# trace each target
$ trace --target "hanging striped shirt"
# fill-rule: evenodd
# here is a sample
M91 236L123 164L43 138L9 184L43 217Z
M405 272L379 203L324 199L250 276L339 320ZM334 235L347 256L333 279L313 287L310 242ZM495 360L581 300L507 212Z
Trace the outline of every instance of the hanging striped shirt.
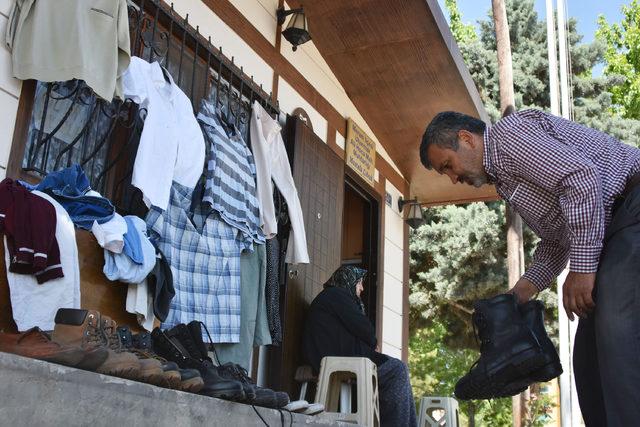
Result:
M226 130L220 120L212 105L204 101L201 110L197 117L201 125L205 139L209 148L205 172L206 182L203 200L219 213L221 218L229 224L242 232L246 240L260 244L265 243L265 238L260 226L260 210L256 194L256 170L253 156L237 128Z
M606 134L571 121L536 110L525 110L506 117L486 129L484 136L484 167L500 196L521 216L523 220L541 239L535 251L532 263L523 276L541 290L546 288L568 264L571 272L592 273L597 271L606 228L611 220L613 202L622 193L629 178L640 171L640 150L625 144Z

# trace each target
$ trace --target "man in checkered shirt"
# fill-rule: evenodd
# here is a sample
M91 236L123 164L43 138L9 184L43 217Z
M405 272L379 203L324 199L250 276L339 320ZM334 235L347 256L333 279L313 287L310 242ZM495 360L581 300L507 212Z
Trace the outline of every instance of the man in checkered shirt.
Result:
M537 110L527 110L505 117L492 126L470 116L453 112L440 112L427 127L420 148L421 160L425 167L447 175L454 184L459 182L478 187L487 184L494 184L498 193L522 218L541 239L528 268L511 290L522 304L554 281L568 263L570 271L563 285L563 304L569 318L580 317L575 343L574 366L581 409L587 425L629 426L638 424L640 417L640 150L624 144L607 134Z

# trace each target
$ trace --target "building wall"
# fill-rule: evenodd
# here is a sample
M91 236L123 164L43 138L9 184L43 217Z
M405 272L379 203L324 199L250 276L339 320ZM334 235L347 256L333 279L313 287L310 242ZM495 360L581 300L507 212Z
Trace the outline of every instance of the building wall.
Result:
M5 44L1 42L0 53L0 179L5 179L8 162L18 105L18 100L20 95L22 84L20 81L12 77L11 68L11 58L10 53ZM11 0L0 0L0 35L3 39L8 21L8 16L12 2Z
M397 206L397 200L403 194L387 180L386 185L386 192L392 196L391 206L385 204L384 257L384 269L382 342L382 352L400 358L402 354L403 336L403 317L409 313L404 313L403 295L404 259L404 239L409 237L404 235L404 222Z
M235 64L242 67L268 93L273 91L274 71L248 44L201 0L182 0L174 3L175 11L183 17L188 14L189 23L212 41L215 46L221 46L226 57L233 57ZM402 301L403 265L400 261L403 257L403 235L402 219L396 208L385 206L385 244L383 314L383 351L399 358L402 345L402 326L403 306ZM364 120L312 42L302 45L294 53L289 43L282 38L281 53L345 119L351 117L376 141L378 155L386 160L395 171L399 171ZM11 76L10 54L4 44L0 49L0 178L5 178L21 87L21 82ZM335 143L344 150L344 137L337 131L328 126L326 119L317 111L283 78L279 78L277 90L281 110L290 114L296 107L301 107L309 114L314 132L326 143L330 132L335 132ZM276 42L276 16L277 0L230 0L233 4L273 46ZM0 0L0 35L4 35L12 0ZM401 192L386 181L386 191L392 194L394 205ZM375 178L379 182L380 174L376 169Z

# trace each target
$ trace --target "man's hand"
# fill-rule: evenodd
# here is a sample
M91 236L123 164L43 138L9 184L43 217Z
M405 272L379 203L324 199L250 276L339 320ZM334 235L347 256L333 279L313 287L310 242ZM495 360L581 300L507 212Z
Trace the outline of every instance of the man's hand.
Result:
M595 283L596 273L583 273L569 272L563 286L563 305L568 317L572 322L574 319L574 313L581 318L585 318L594 308L595 304L592 298L592 293Z
M520 278L516 284L508 292L516 295L517 300L518 304L522 304L530 300L539 291L532 282L525 278Z

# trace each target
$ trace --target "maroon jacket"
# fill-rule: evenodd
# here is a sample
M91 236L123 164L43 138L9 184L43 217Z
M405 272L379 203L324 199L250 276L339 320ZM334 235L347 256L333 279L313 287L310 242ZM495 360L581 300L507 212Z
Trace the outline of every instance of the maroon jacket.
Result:
M37 281L41 284L53 279L63 277L58 243L55 237L57 219L55 209L50 202L39 196L32 194L26 189L10 178L7 178L0 183L0 233L6 234L10 260L9 271L20 274L35 274Z

